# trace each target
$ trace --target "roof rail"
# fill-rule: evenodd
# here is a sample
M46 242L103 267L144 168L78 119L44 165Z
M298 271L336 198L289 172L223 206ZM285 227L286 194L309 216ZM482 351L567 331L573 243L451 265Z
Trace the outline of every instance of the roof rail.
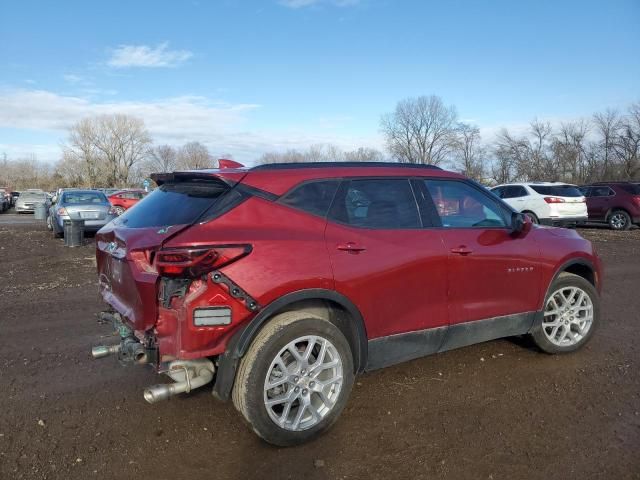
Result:
M401 168L416 168L433 169L442 170L438 166L427 164L417 164L390 162L377 162L373 161L353 162L354 161L347 162L335 161L333 162L294 162L282 163L264 164L251 168L251 171L274 170L296 169L313 168L324 168L328 167L337 168L352 168L363 167L368 168L372 167Z

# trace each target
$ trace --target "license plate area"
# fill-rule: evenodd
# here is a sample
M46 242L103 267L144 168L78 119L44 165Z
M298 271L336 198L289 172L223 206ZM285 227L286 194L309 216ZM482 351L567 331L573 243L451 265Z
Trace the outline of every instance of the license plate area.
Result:
M83 219L87 220L98 219L100 218L100 213L98 212L80 212L80 218Z

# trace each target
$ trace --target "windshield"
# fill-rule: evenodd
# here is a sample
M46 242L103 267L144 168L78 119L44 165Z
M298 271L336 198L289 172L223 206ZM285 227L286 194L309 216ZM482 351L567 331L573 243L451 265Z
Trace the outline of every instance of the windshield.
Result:
M130 228L154 227L187 224L193 223L225 192L229 190L228 186L220 181L200 181L196 182L165 183L136 204L135 208L129 209L114 222L118 224L122 224Z
M548 195L562 197L580 197L584 196L582 192L576 187L572 185L535 185L529 184L530 188L542 195Z
M107 203L106 197L100 192L68 192L63 194L62 203L71 205L72 204L80 204L103 203Z

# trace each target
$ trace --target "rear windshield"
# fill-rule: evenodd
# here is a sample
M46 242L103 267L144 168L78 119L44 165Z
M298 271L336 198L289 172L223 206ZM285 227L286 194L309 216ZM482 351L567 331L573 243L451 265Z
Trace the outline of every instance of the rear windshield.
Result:
M165 183L136 204L135 208L129 209L114 222L118 224L123 224L130 228L137 228L167 226L193 223L224 193L230 189L227 185L219 181L199 181L195 182Z
M570 185L533 185L529 184L530 188L542 195L548 195L562 197L580 197L584 196L577 187Z
M24 193L20 196L25 200L46 200L47 198L48 197L44 194L36 193Z
M632 184L621 184L620 187L621 188L625 191L633 195L640 195L640 185Z
M67 204L82 204L103 203L107 203L106 197L100 192L70 192L64 194L62 198L62 203Z

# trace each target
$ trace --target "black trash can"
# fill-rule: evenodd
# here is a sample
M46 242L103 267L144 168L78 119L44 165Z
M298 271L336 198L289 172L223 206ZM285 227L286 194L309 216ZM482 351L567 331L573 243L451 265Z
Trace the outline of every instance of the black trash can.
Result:
M64 245L68 247L77 247L83 245L84 235L84 220L78 219L66 219L63 221L64 239Z

